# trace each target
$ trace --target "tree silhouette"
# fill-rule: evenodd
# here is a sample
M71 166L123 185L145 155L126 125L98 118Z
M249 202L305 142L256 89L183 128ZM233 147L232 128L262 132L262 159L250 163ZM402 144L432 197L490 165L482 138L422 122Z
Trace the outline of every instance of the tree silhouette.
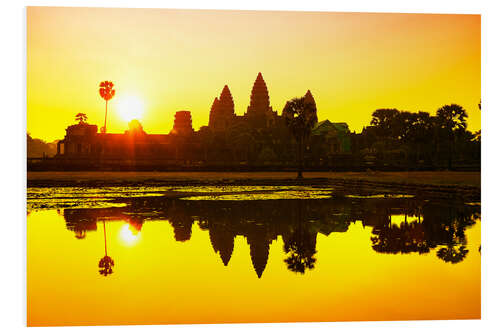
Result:
M466 119L468 116L465 110L460 105L454 104L449 104L451 105L446 105L437 110L437 119L438 125L442 135L446 138L447 142L448 152L448 168L451 169L455 138L456 133L465 131L467 126Z
M108 101L115 96L115 89L113 89L114 85L111 81L104 81L100 83L99 87L99 92L101 97L105 100L106 104L105 118L104 127L102 128L102 132L106 134L107 124L107 109Z
M305 244L303 240L293 240L293 241L285 245L284 250L289 256L283 260L287 264L287 268L291 271L298 273L304 274L306 269L312 270L315 266L316 259L314 256L316 250L310 248L309 244Z
M99 269L100 267L99 273L104 276L105 276L109 275L113 273L112 267L114 266L114 262L112 258L108 256L104 256L99 262Z
M284 246L283 250L288 255L284 260L289 270L298 273L304 274L307 269L312 270L315 266L316 260L315 256L316 252L316 241L317 231L311 229L307 216L307 206L303 201L299 201L291 210L293 217L293 222L291 222L291 232L282 235Z
M86 123L87 119L87 115L84 113L77 113L75 117L75 121L78 121L80 124L85 123Z
M446 262L448 262L454 264L458 263L464 260L466 256L469 251L464 245L460 245L458 248L450 244L445 247L440 248L437 252L437 257L441 259Z
M297 178L302 179L304 155L304 146L311 134L312 129L318 121L317 117L316 108L313 103L307 101L305 97L295 98L287 102L283 110L282 114L285 120L286 124L297 143L298 167L298 173Z
M474 132L474 136L473 141L480 142L481 142L481 130ZM482 104L481 99L478 105L479 110L481 111L481 108Z
M370 124L375 127L377 135L381 137L390 138L394 138L394 132L396 119L399 117L399 111L396 109L376 109L372 114L372 119Z

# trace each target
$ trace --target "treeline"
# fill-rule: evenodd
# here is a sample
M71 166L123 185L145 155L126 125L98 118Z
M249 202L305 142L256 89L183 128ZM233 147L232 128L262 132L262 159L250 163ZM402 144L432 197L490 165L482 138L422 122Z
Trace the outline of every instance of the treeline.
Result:
M396 164L405 165L408 169L429 168L443 168L452 169L457 166L480 166L480 149L481 135L480 131L473 133L467 129L467 121L468 115L464 108L456 104L450 104L438 109L435 116L431 116L428 112L411 112L394 109L379 109L373 112L370 126L364 128L362 133L355 136L354 149L367 160L371 159L385 165L392 165Z
M57 151L57 141L52 142L48 143L40 139L32 138L28 132L27 135L27 157L30 158L53 157L52 156L56 155Z

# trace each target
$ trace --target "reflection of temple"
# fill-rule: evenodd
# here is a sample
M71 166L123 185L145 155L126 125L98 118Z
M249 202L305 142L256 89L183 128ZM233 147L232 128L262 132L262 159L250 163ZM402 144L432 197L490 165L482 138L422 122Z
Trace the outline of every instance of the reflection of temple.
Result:
M228 85L224 86L219 96L214 99L210 110L208 126L202 126L198 132L193 130L190 111L178 111L175 115L173 127L169 134L148 134L136 119L129 124L129 129L122 134L98 133L97 126L82 122L68 127L64 139L59 141L56 157L61 166L68 168L109 166L110 167L135 168L164 167L180 165L201 166L234 165L265 166L269 165L284 166L296 163L294 142L281 116L271 108L268 88L261 73L258 73L251 92L249 105L243 116L236 115L233 98ZM306 152L307 160L314 164L330 162L336 154L350 154L350 131L345 123L333 123L326 120L313 129L311 143ZM317 105L310 90L304 95L308 102Z
M88 214L82 213L82 209L71 209L73 210L66 209L63 213L64 218L66 222L67 229L74 232L76 238L81 239L85 238L87 231L97 231L97 218L92 214Z
M194 221L193 217L189 215L185 209L179 208L175 205L171 206L169 221L172 226L174 230L174 236L175 240L181 242L189 240L191 238L192 228Z
M405 200L403 205L396 208L391 207L379 208L378 212L372 215L372 219L366 224L373 226L372 246L375 251L383 253L428 253L432 249L438 248L437 256L444 261L455 263L464 259L468 251L465 247L466 242L465 229L474 224L479 215L479 211L477 207L450 202L428 203L415 204L415 200ZM392 223L390 218L395 215L404 217L404 221L399 224Z
M281 236L286 257L284 261L290 271L304 274L308 270L314 269L316 262L316 241L318 233L326 235L337 232L346 232L353 221L360 221L364 227L370 227L372 231L371 241L373 250L380 253L427 253L432 249L437 249L437 257L447 262L456 263L464 259L468 251L466 247L465 229L475 223L475 219L479 217L479 207L465 205L461 203L428 202L405 198L361 199L273 200L238 201L168 200L161 197L149 197L139 205L132 204L128 207L93 209L64 209L64 216L68 230L74 231L77 236L84 235L86 231L96 230L96 221L126 221L137 230L141 230L146 215L149 219L169 221L173 228L175 239L181 242L190 240L193 223L197 222L201 230L207 231L213 251L219 256L224 266L229 266L234 249L234 239L238 236L244 236L249 246L252 265L257 277L262 277L268 262L270 245ZM399 223L392 220L400 217Z
M144 222L142 218L134 216L130 216L127 212L128 208L124 207L114 207L112 208L107 208L93 209L89 208L69 209L64 209L63 214L66 224L67 229L75 232L75 237L81 239L85 238L87 231L97 231L97 222L104 221L124 221L128 223L137 231L140 231Z
M264 270L267 264L269 253L269 248L272 240L273 240L270 236L268 231L263 228L255 228L252 232L247 234L247 241L250 247L250 254L253 266L256 273L259 278L261 277Z
M227 266L233 253L235 233L232 231L230 226L223 226L215 225L211 228L209 228L209 234L211 243L214 251L218 253L224 265Z

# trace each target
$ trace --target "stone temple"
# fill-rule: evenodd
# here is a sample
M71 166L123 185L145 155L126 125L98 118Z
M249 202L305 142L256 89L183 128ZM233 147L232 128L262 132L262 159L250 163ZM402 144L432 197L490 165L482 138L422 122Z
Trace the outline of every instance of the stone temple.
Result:
M279 117L276 111L273 110L270 104L269 93L265 82L261 73L259 72L253 86L250 97L250 103L247 110L243 116L236 116L234 109L234 102L228 86L224 86L219 98L215 98L210 111L209 122L208 127L214 131L223 131L234 125L243 123L250 127L255 129L266 128L276 125Z
M192 126L192 122L191 115L190 111L178 111L175 115L173 128L171 132L169 133L173 134L182 135L186 135L193 134L194 131Z
M97 126L83 122L67 127L65 139L59 141L54 166L69 169L115 168L124 169L143 169L200 168L251 168L274 167L280 169L292 168L296 163L296 148L283 117L274 111L270 103L270 94L262 73L259 72L253 84L248 105L243 115L236 115L234 100L228 85L224 86L219 96L215 97L209 111L208 126L203 126L197 131L193 130L191 112L184 110L176 112L173 127L169 134L149 134L137 120L132 121L125 133L97 133ZM306 160L313 165L320 166L349 160L351 134L346 123L333 123L326 120L318 123L312 131L311 141L305 153ZM307 101L316 106L316 101L309 89L304 96ZM340 160L339 155L344 155Z

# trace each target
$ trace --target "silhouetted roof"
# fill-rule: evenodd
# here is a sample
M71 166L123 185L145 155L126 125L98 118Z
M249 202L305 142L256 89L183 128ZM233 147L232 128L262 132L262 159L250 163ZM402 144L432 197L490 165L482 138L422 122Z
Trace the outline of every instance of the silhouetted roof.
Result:
M341 133L346 134L350 131L349 130L347 123L341 122L343 123L333 123L328 120L324 120L322 121L317 123L315 127L313 128L312 133L314 135L322 135L332 131L340 132Z

